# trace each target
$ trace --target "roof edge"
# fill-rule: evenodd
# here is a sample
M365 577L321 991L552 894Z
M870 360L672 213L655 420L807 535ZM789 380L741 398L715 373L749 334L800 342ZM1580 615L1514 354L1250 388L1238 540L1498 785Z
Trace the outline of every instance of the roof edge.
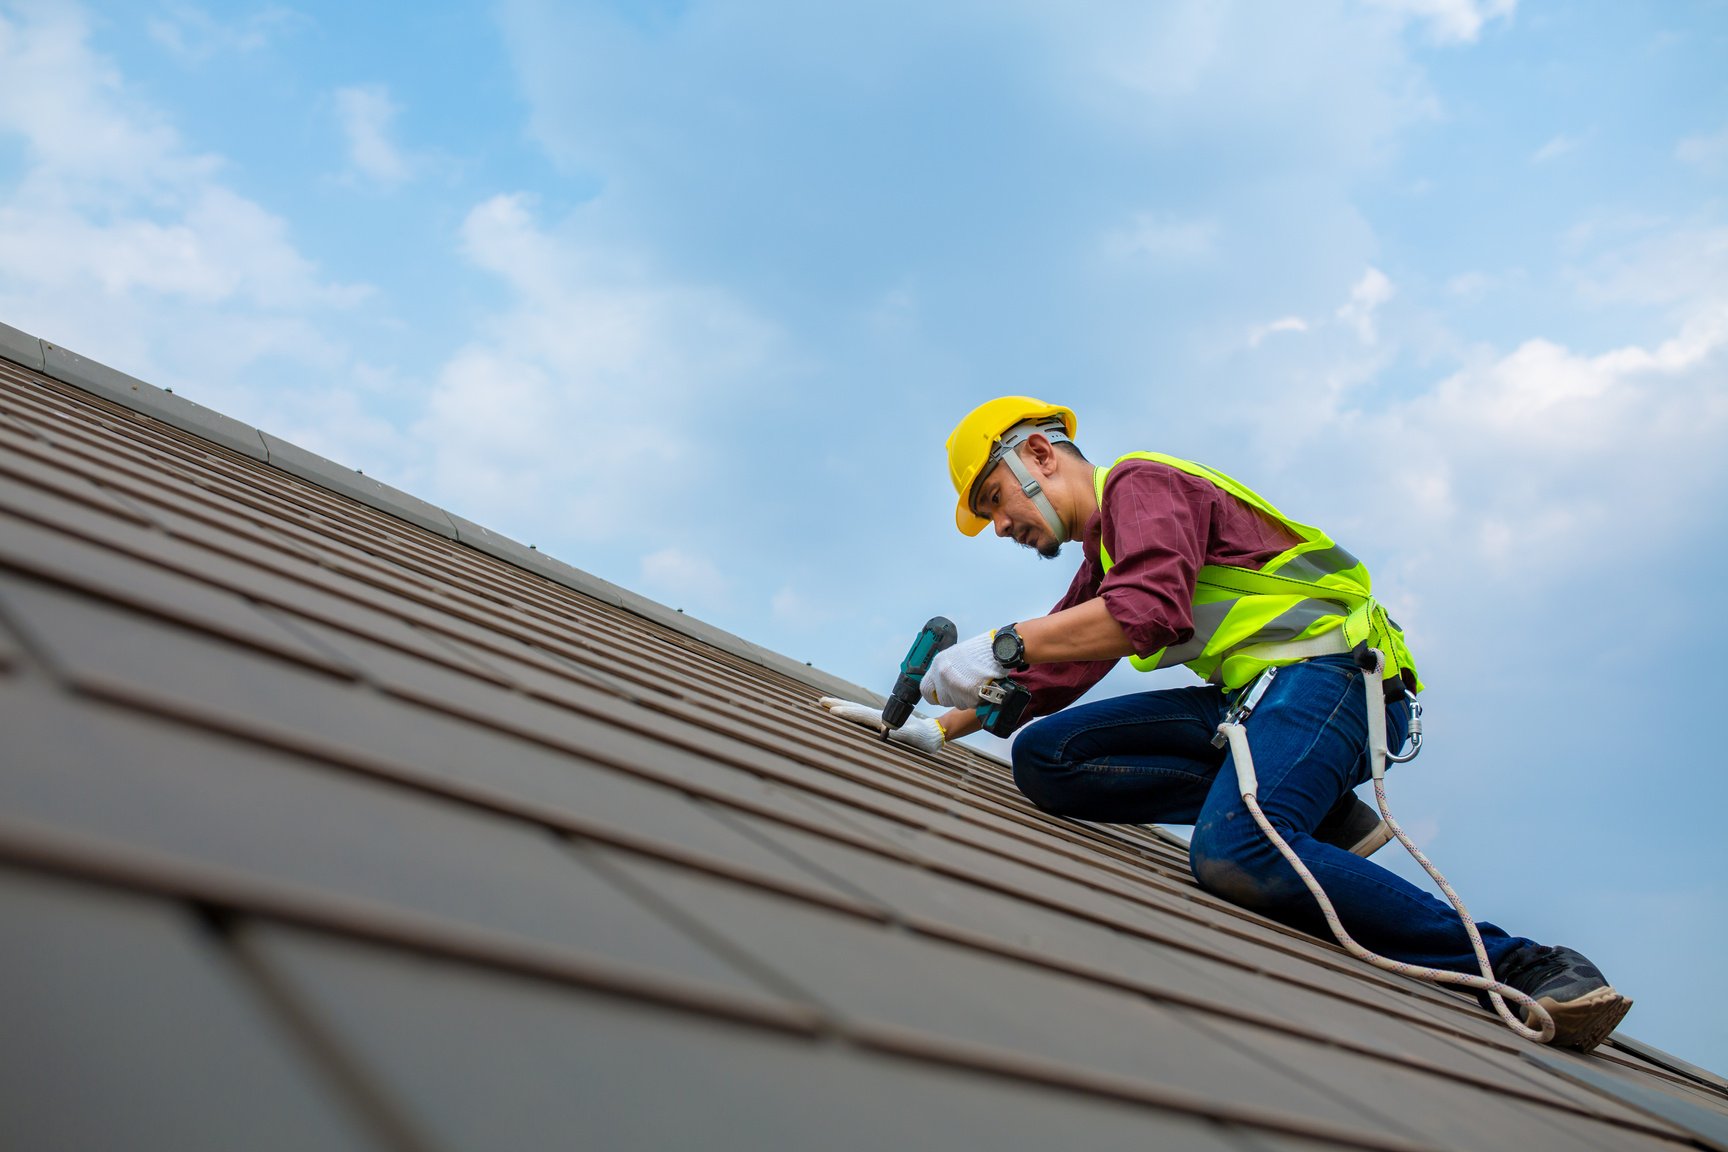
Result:
M246 424L191 402L45 340L39 340L40 371L57 380L152 417L261 462L268 462L268 453L260 433Z
M4 323L0 321L0 357L49 376L58 381L234 451L580 593L626 611L749 662L787 676L827 694L879 705L886 703L882 695L785 656L581 570L466 519L258 429Z
M44 355L41 340L22 331L0 322L0 356L31 369L42 371L44 367Z

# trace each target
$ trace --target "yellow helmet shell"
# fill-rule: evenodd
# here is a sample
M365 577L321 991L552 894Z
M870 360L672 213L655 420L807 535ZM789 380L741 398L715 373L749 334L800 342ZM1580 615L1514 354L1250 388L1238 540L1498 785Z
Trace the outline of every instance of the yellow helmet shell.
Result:
M1025 420L1060 416L1068 437L1073 439L1077 426L1076 417L1070 409L1024 396L1006 396L990 400L972 410L956 426L947 439L947 454L951 480L957 493L956 525L965 536L976 536L991 522L974 514L970 506L971 491L998 440L1011 428Z

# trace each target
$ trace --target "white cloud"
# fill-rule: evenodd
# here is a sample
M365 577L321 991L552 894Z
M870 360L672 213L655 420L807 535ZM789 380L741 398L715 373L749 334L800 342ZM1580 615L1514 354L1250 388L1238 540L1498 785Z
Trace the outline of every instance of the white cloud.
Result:
M146 21L146 31L152 41L187 63L200 63L220 55L234 55L255 52L267 46L276 35L306 22L306 18L287 8L269 5L227 20L219 20L203 8L187 4L175 4Z
M472 263L502 278L517 296L511 309L487 322L484 334L443 365L413 435L432 467L432 494L454 510L511 533L531 524L538 534L588 543L660 534L674 524L705 520L716 497L716 475L742 443L725 441L748 417L757 393L771 380L776 338L772 330L720 292L661 279L582 235L575 225L559 233L542 228L527 197L499 195L473 208L462 228L463 250Z
M728 582L712 560L706 556L675 546L643 556L640 563L640 571L646 586L674 607L699 608L723 605L729 598Z
M1152 4L1099 0L1076 12L1049 4L969 2L950 9L889 4L773 8L739 5L699 20L695 8L650 24L605 7L520 0L502 9L506 40L515 56L534 136L565 171L641 193L612 210L621 229L676 228L685 259L736 258L734 236L741 227L757 239L755 256L735 263L746 278L829 258L872 284L894 284L915 273L932 302L961 275L992 286L1008 283L1081 235L1095 257L1183 261L1208 259L1225 247L1266 262L1269 280L1315 275L1329 258L1353 265L1365 219L1338 191L1361 173L1390 164L1403 128L1438 115L1430 85L1409 60L1397 23L1342 5L1234 5L1198 0ZM1028 317L1051 314L1036 282L1011 297ZM851 140L831 130L866 109L868 130ZM995 325L1035 327L1003 312L979 309ZM961 91L1015 96L979 104L950 97ZM784 142L800 142L801 163L776 163ZM763 205L822 204L823 212L765 211ZM697 207L673 188L704 188ZM957 73L943 59L964 60L964 84L956 89ZM879 192L882 171L894 171L891 195ZM989 124L973 148L952 146ZM1160 189L1156 211L1148 211L1148 188ZM1277 211L1242 202L1264 196Z
M1208 257L1213 249L1218 229L1214 221L1202 219L1181 219L1150 213L1136 214L1125 226L1109 232L1104 239L1104 248L1107 255L1115 259L1144 259L1159 264L1189 263Z
M1728 125L1714 134L1699 135L1684 138L1677 143L1675 150L1676 158L1684 163L1705 170L1714 170L1728 165Z
M1531 336L1500 347L1435 336L1420 303L1391 315L1381 305L1393 287L1381 277L1364 275L1341 315L1340 331L1365 321L1376 335L1371 351L1316 339L1280 346L1274 388L1237 412L1235 435L1287 476L1281 505L1298 518L1308 512L1370 562L1394 614L1418 637L1435 674L1469 669L1483 641L1462 622L1495 619L1553 635L1552 644L1582 656L1599 637L1629 637L1619 604L1604 604L1604 558L1691 556L1721 532L1728 461L1728 228L1644 225L1575 268L1570 281L1579 304L1647 314L1656 336L1596 344ZM1606 630L1576 628L1578 613L1608 613ZM1428 358L1439 355L1456 366L1423 376ZM1468 278L1453 290L1475 291L1480 282Z
M1369 563L1386 606L1409 632L1430 682L1468 694L1470 683L1515 681L1515 669L1532 661L1567 665L1550 671L1557 682L1581 686L1609 649L1648 647L1652 628L1673 630L1675 614L1700 611L1673 562L1707 561L1723 528L1728 472L1728 303L1719 298L1661 339L1591 348L1532 338L1504 348L1469 348L1462 366L1412 389L1412 363L1368 365L1361 383L1340 389L1333 382L1358 370L1348 352L1316 338L1302 349L1326 357L1321 371L1280 372L1281 391L1267 404L1237 405L1237 458L1257 461L1235 473L1271 494L1288 514L1320 524ZM1623 569L1653 563L1660 569L1651 598L1625 597ZM1378 349L1396 347L1405 333L1387 330ZM1200 457L1229 467L1230 457Z
M1204 459L1196 427L1237 439L1236 405L1218 405L1208 391L1153 382L1209 376L1217 356L1243 350L1257 323L1304 318L1313 335L1297 341L1288 325L1264 336L1264 375L1284 356L1380 358L1360 341L1390 311L1371 300L1333 316L1380 246L1356 182L1395 175L1407 128L1436 120L1439 105L1401 17L1366 18L1358 4L1268 5L1100 0L1076 12L1049 4L964 2L958 10L901 5L689 8L644 22L608 6L518 0L500 9L537 140L564 172L607 190L593 208L596 235L703 270L674 280L724 275L729 295L782 311L828 358L811 370L811 399L768 415L812 487L836 495L865 489L850 460L872 458L906 507L928 507L931 451L899 412L937 429L984 394L1063 388L1091 413L1092 445L1124 448L1143 414L1182 434ZM844 516L817 516L784 528L854 601L913 602L880 578L881 562L859 559L858 529ZM1045 598L1037 575L984 582L1005 616ZM498 271L515 283L548 276L544 254L529 239ZM1283 406L1287 381L1255 381L1249 404ZM917 328L908 339L906 297L883 292L904 284L915 290ZM1310 403L1289 418L1322 422L1331 410ZM937 521L926 554L952 546ZM830 335L841 326L867 338L844 347ZM489 336L485 346L513 355L523 345ZM848 428L845 438L802 435L798 429ZM785 579L778 574L750 584L769 594ZM568 258L592 263L593 245L582 244Z
M1077 21L1053 9L1046 10L1060 23L1080 35L1074 40L1084 67L1115 85L1156 97L1178 96L1197 90L1227 50L1229 14L1224 6L1206 1L1154 5L1132 4L1115 7L1104 20Z
M1250 332L1249 343L1250 347L1258 347L1268 336L1282 332L1302 333L1309 331L1309 324L1304 319L1294 316L1286 316L1255 328Z
M1596 304L1669 305L1684 315L1696 315L1695 310L1728 300L1728 227L1696 226L1642 222L1630 230L1638 233L1632 241L1593 260L1578 274L1577 288L1581 298Z
M383 85L372 84L339 88L333 96L338 120L345 142L351 167L361 178L386 187L399 184L411 177L413 165L391 138L395 120L401 110Z
M1394 296L1395 290L1390 280L1377 269L1370 266L1352 288L1349 300L1337 310L1336 317L1352 329L1363 343L1372 344L1378 339L1375 318L1377 310Z
M1461 373L1443 382L1434 395L1437 406L1449 415L1449 423L1465 418L1474 428L1505 437L1515 436L1532 449L1551 444L1563 454L1579 451L1602 452L1612 445L1632 414L1629 410L1658 378L1682 376L1707 361L1722 345L1728 330L1728 313L1714 323L1696 325L1652 349L1630 346L1587 357L1545 340L1532 339L1485 368Z
M1530 163L1534 165L1545 164L1578 149L1582 143L1582 138L1562 133L1550 138L1530 156Z
M1481 299L1496 286L1497 281L1495 277L1485 273L1472 271L1453 276L1446 283L1445 287L1448 294L1473 303Z
M0 205L0 283L73 293L92 286L109 295L147 293L207 305L235 299L273 310L350 306L369 295L366 287L322 283L314 265L293 248L282 220L218 184L185 188L180 212L163 223L139 214L102 221L68 210L63 204L45 203L29 189Z
M60 195L83 205L107 205L113 197L153 192L211 178L219 164L214 157L189 153L171 126L127 89L111 63L89 51L88 26L81 11L71 6L41 5L24 9L24 17L9 17L0 11L0 88L0 133L21 137L26 148L24 186L45 199Z
M1441 44L1468 43L1477 40L1486 24L1495 19L1512 17L1517 0L1365 0L1371 6L1390 11L1403 19L1423 23L1434 41Z
M284 220L220 182L221 161L187 147L174 127L129 88L110 62L90 49L86 17L74 6L56 4L24 8L22 16L0 16L0 137L15 136L24 143L23 172L14 185L0 188L0 298L17 324L40 325L44 335L64 339L51 325L58 317L75 316L100 338L77 349L102 358L118 347L147 347L184 328L184 321L160 311L163 305L196 308L201 333L209 344L224 343L224 326L237 324L233 343L290 354L305 336L300 312L351 306L367 294L365 287L330 283L293 244ZM152 359L148 354L126 361L134 372L150 372ZM126 323L148 323L155 333L117 331ZM322 355L328 346L315 339L303 342L310 355ZM209 309L224 306L219 320ZM274 325L274 338L259 333Z
M1352 530L1334 529L1347 541L1359 533L1395 558L1380 575L1388 589L1421 590L1441 619L1469 619L1487 598L1569 598L1572 586L1599 584L1601 558L1669 555L1675 533L1703 531L1700 511L1716 504L1728 467L1720 448L1728 439L1728 393L1721 384L1728 366L1728 307L1719 302L1701 311L1667 340L1588 353L1534 338L1503 354L1484 355L1416 397L1368 411L1345 411L1313 434L1323 439L1291 449L1298 455L1323 451L1328 443L1364 445L1373 483L1353 487L1334 477L1338 492L1322 502L1356 514ZM1466 660L1476 638L1421 627L1424 605L1407 600L1393 612L1451 658ZM1289 436L1287 428L1266 428L1266 437Z
M784 628L801 632L807 632L833 622L839 615L838 605L818 597L813 597L792 584L786 584L779 588L770 598L770 610L774 622Z

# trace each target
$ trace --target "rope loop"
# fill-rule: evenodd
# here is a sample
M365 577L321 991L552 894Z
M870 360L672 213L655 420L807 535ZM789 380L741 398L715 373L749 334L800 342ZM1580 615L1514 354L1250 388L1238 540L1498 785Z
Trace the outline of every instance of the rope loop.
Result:
M1376 649L1368 649L1377 662L1364 676L1369 718L1370 753L1377 807L1396 838L1433 879L1458 914L1472 946L1481 975L1448 971L1397 961L1368 950L1350 936L1321 885L1264 814L1257 800L1257 780L1244 724L1228 719L1217 727L1231 749L1242 799L1262 832L1287 861L1315 899L1336 941L1352 956L1387 971L1441 985L1470 988L1486 993L1496 1014L1516 1035L1544 1045L1555 1037L1555 1024L1550 1014L1529 995L1496 979L1478 929L1458 894L1392 816L1386 796L1384 775L1387 754L1382 677L1385 656ZM1524 1008L1537 1027L1530 1027L1507 1007L1508 1000Z

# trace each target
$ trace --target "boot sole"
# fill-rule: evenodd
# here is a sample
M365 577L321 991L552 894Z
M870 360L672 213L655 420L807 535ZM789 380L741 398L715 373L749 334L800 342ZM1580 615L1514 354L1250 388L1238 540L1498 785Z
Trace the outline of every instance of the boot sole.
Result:
M1371 831L1355 844L1349 847L1348 852L1363 858L1368 858L1394 838L1390 825L1383 818Z
M1563 1003L1545 996L1537 1001L1553 1018L1557 1030L1552 1044L1588 1053L1606 1040L1631 1009L1633 1001L1617 992L1609 985Z

